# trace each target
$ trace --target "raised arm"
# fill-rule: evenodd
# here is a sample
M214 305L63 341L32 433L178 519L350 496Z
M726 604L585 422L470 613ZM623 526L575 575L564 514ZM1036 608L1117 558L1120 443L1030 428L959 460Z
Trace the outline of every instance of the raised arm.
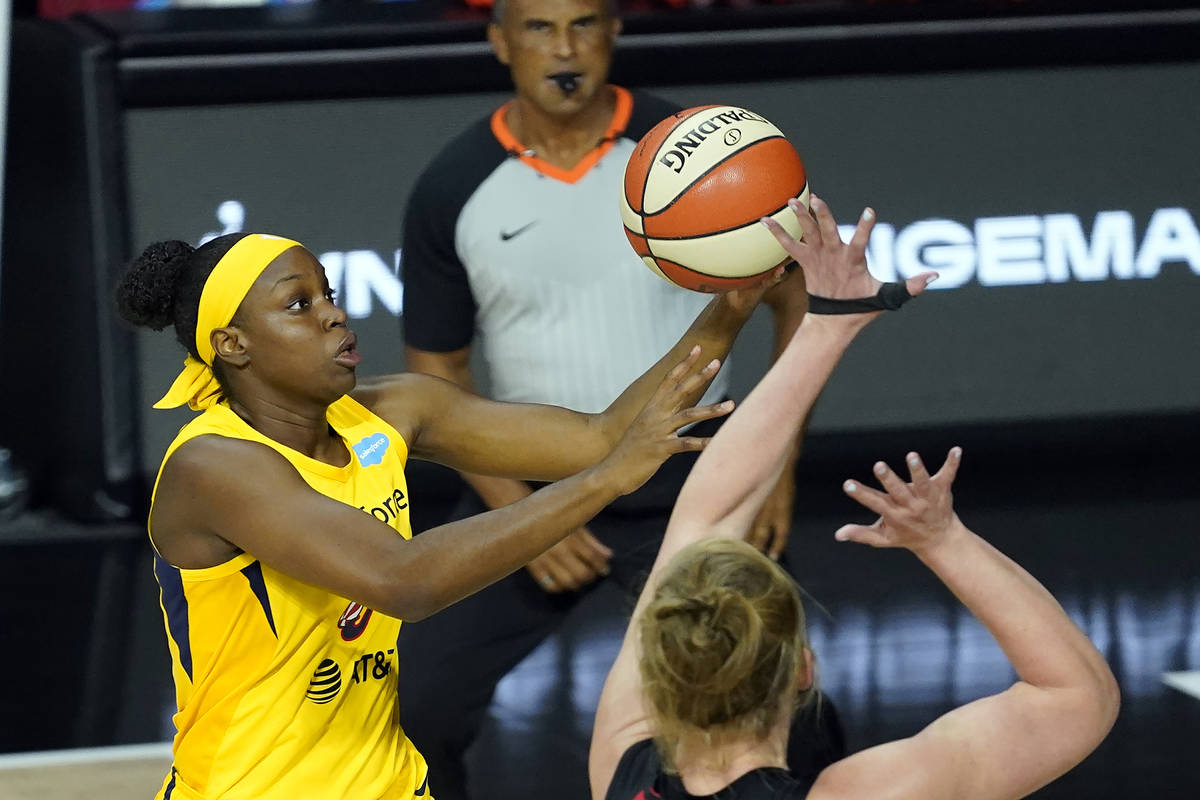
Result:
M802 448L806 425L802 424L793 442L793 446L780 474L747 532L746 541L776 561L783 555L791 532L795 491L794 467ZM771 359L772 364L781 356L804 318L807 308L806 293L794 290L793 282L803 278L802 274L766 292L763 302L771 311L773 333Z
M636 619L655 592L659 573L681 549L698 540L716 536L742 539L790 459L794 443L804 421L842 353L875 313L824 315L808 314L769 371L715 436L693 468L677 500L660 551L632 616ZM875 216L869 209L861 216L850 244L842 243L827 205L813 197L814 221L802 207L795 206L807 244L795 241L777 226L771 230L803 269L808 292L835 300L873 295L881 284L866 271L865 250ZM637 664L636 626L631 622L599 700L588 765L594 798L603 798L622 753L631 745L651 735L650 716L642 704L642 686ZM908 293L918 295L933 277L930 273L909 280Z
M961 461L961 450L955 447L938 473L930 477L916 452L906 456L911 479L906 483L881 461L873 469L885 491L875 490L853 480L843 484L848 495L881 517L871 525L847 525L837 531L836 538L881 547L902 547L914 552L987 628L1009 659L1021 680L1005 692L970 703L939 718L917 736L869 749L825 769L809 797L813 800L871 797L971 800L1006 800L1023 797L1056 778L1083 759L1101 742L1117 717L1119 688L1102 656L1037 579L964 526L952 509L951 485Z

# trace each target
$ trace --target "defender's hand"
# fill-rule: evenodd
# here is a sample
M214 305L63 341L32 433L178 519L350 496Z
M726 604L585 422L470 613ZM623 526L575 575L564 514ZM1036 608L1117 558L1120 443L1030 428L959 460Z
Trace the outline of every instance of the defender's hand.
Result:
M866 248L876 220L874 211L868 208L863 211L850 242L846 243L841 240L836 222L827 204L815 195L810 195L811 214L798 199L789 200L789 205L798 220L802 233L802 240L796 240L775 220L765 216L761 221L772 233L779 243L804 271L808 292L816 296L834 299L857 299L875 295L882 283L868 272L866 260ZM934 272L926 272L906 280L906 287L911 295L916 296L938 275Z
M851 524L841 527L834 536L839 540L858 542L876 547L902 547L917 552L934 546L943 540L955 526L957 519L953 506L951 487L961 462L962 449L954 446L939 471L931 478L917 453L909 453L907 459L911 480L907 484L883 462L876 462L874 473L885 491L873 489L851 479L842 484L844 491L857 502L881 516L876 522L868 526Z

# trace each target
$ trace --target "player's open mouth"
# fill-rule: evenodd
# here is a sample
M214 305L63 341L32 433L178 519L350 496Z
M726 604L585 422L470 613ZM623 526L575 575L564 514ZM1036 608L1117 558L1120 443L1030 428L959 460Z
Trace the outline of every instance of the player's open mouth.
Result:
M560 90L567 94L573 93L578 87L582 73L565 71L549 75L548 79L554 82Z
M361 356L356 349L357 339L354 333L349 333L343 340L335 354L334 358L335 362L342 366L351 367L357 366L361 361Z

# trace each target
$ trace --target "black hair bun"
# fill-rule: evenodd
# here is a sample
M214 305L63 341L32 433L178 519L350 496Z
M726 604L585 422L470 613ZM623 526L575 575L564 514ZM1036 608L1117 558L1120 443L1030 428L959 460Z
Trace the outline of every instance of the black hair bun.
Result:
M157 242L147 247L137 259L130 263L117 289L117 303L120 316L134 325L148 327L154 330L161 330L174 322L176 289L180 277L195 248L186 242L173 240Z

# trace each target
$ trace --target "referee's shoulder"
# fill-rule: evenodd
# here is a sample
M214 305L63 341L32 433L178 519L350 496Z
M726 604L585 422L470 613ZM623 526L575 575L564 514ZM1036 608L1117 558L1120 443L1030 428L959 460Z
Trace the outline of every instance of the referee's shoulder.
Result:
M429 197L455 197L464 193L468 195L504 161L507 155L491 130L489 114L468 126L443 146L421 172L414 187L414 195Z
M664 119L683 109L679 104L665 99L653 93L638 89L630 90L632 101L632 112L625 133L627 137L636 141L641 139L648 131Z

